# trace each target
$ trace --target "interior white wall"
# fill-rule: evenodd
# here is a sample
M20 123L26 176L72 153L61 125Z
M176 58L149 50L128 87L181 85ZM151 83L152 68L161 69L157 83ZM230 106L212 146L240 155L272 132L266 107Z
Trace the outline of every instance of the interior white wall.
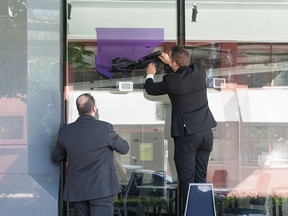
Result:
M279 7L270 9L267 7L260 9L253 9L245 7L236 7L222 8L219 6L216 8L201 8L201 4L198 8L197 22L191 22L191 16L192 10L186 6L186 40L216 40L227 41L232 40L243 41L288 42L288 17L287 9ZM176 7L143 8L103 7L78 7L72 5L72 9L71 20L68 21L69 25L69 34L68 38L73 39L96 39L95 27L137 28L164 28L165 40L176 40L177 34Z
M217 122L237 122L241 121L246 122L256 122L283 123L288 122L288 115L286 114L288 109L288 102L287 100L288 94L287 90L279 89L244 89L238 88L236 92L229 90L219 91L211 89L208 89L208 96L209 106ZM135 91L127 93L106 91L91 91L91 93L95 98L99 111L100 120L108 121L116 125L132 125L137 124L141 125L150 124L164 124L165 122L157 118L157 112L162 112L157 109L157 104L169 104L168 97L158 96L154 96L146 97L145 92L141 91ZM75 104L76 98L86 91L74 91L69 94L68 107L69 119L71 123L78 118L78 113ZM267 103L267 98L271 99L271 103ZM149 115L144 114L149 112Z

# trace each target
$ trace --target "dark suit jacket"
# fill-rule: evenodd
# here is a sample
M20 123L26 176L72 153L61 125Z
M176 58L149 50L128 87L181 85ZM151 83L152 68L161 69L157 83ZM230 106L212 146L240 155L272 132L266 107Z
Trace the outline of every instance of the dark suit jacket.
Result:
M191 134L203 131L216 127L216 122L209 108L207 97L206 74L205 69L199 64L192 64L191 66L185 67L180 67L175 73L164 75L162 81L155 84L152 78L148 78L145 83L145 88L148 95L159 95L168 94L172 105L171 135L172 137L183 136L185 130L184 125L188 134Z
M68 155L68 167L66 175L64 191L64 200L71 201L80 201L101 198L118 194L121 190L115 170L113 155L114 150L122 154L126 154L128 152L129 148L127 141L121 138L113 129L112 125L106 122L100 121L91 116L80 116L76 121L63 127L59 131L58 138L56 147L52 155L52 159L57 162L64 161Z

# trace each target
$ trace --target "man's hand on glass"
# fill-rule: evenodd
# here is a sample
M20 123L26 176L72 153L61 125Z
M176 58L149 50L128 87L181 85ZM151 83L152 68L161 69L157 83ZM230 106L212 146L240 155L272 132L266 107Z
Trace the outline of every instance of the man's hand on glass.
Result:
M149 63L146 70L146 74L149 75L150 74L155 75L156 73L156 65L154 63L150 63L150 65Z
M159 57L160 60L165 64L167 64L171 66L171 61L169 55L166 53L162 52L160 56Z

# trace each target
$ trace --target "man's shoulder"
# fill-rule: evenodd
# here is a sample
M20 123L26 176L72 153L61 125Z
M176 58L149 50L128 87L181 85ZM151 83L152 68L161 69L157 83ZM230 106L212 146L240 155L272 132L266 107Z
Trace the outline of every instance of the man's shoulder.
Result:
M78 117L78 119L77 119L73 122L67 124L62 127L63 129L76 127L78 125L85 124L89 122L89 124L93 123L97 124L108 125L111 123L105 121L99 120L93 117L88 116L90 117L84 116L86 117Z
M202 72L200 71L205 71L205 68L203 64L199 62L195 62L197 63L193 63L191 66L191 69L192 67L194 71L195 70Z
M169 74L165 74L163 77L163 80L168 80L176 78L178 74L176 73L171 74L173 73L167 73Z
M106 128L113 127L111 123L104 121L95 119L91 118L93 119L88 119L88 121L83 122L85 123L76 120L76 121L73 122L65 125L59 129L59 133L62 134L70 133L74 131L76 131L83 126L86 127L83 125L91 125L88 127L95 127L104 129Z
M69 130L69 129L74 127L76 123L76 121L69 123L62 126L59 131L62 132L62 131Z
M96 120L96 123L104 126L109 126L112 124L106 121L100 120Z

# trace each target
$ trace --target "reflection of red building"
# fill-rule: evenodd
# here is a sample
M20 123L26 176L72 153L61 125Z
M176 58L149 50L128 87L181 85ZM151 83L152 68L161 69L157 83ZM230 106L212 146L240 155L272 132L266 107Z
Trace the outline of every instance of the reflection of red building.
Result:
M264 167L261 169L257 169L249 176L240 183L228 194L230 196L243 197L272 196L288 197L288 171L287 167Z
M18 145L20 144L27 145L27 105L20 100L22 99L16 98L1 98L0 101L0 145Z
M9 169L15 162L20 156L20 152L15 153L14 150L18 149L22 149L27 147L27 106L21 99L17 98L1 98L0 101L0 151L9 150L13 150L9 154L5 155L1 155L0 173L9 173ZM6 175L1 175L0 180Z

